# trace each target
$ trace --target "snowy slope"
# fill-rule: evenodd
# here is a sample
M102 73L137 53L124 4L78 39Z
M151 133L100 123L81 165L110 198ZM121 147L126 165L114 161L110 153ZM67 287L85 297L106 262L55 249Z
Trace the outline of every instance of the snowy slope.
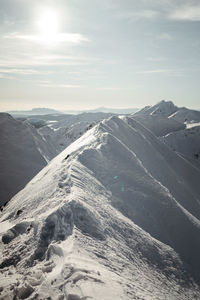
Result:
M186 127L186 125L175 120L167 118L167 117L160 115L133 115L132 118L138 121L145 127L154 133L157 137L163 136L169 133L185 129Z
M77 115L64 115L56 117L57 116L44 116L49 118L46 119L47 125L42 127L38 130L40 135L42 135L49 143L53 145L58 152L59 153L77 139L89 129L93 127L96 123L102 120L111 116L112 114L97 112L99 113L84 113Z
M173 104L173 102L169 101L162 100L156 104L151 106L147 106L134 114L135 115L158 115L168 117L173 114L178 110L178 107Z
M57 129L63 127L68 127L77 123L84 122L86 122L91 123L100 121L113 115L114 114L110 113L97 112L95 113L84 113L76 115L69 115L68 117L64 118L58 122L54 122L51 126L53 128Z
M0 113L0 166L0 191L1 195L0 200L0 206L1 206L20 190L24 187L27 182L34 176L54 157L95 124L94 122L101 120L106 116L110 116L112 114L98 113L84 113L76 116L72 115L63 115L57 114L40 116L42 115L28 117L26 121L16 120L6 113ZM29 123L35 124L46 123L49 125L37 129ZM11 180L12 185L9 184Z
M172 150L177 152L184 156L186 158L197 167L200 167L200 126L194 126L196 127L187 128L187 129L176 132L171 133L166 135L166 136L161 137L161 140L169 146Z
M89 122L85 121L81 121L83 122L78 122L68 127L61 127L57 129L53 128L53 124L50 124L46 126L41 127L38 131L49 143L53 144L59 153L77 139L82 135L89 129L93 127L96 124L94 123Z
M184 108L179 108L178 111L173 114L168 118L175 120L176 120L183 123L193 123L200 122L200 111L193 110L182 107Z
M7 201L15 194L24 187L26 183L42 169L52 157L56 156L56 151L37 133L36 129L29 124L18 121L13 118L8 114L4 113L0 113L0 186L0 205L4 204Z
M200 281L200 262L199 258L200 244L200 213L199 196L200 192L199 179L200 172L158 140L153 134L134 119L123 120L115 116L100 123L78 139L53 160L20 192L10 201L0 219L2 240L0 246L2 257L0 264L1 297L25 299L64 299L73 300L94 299L98 300L159 299L200 299L199 287L194 280Z
M46 122L50 127L55 129L71 127L69 126L73 125L77 123L84 122L86 122L91 123L100 121L113 115L113 113L108 113L100 112L88 113L90 112L86 113L81 113L77 115L67 114L62 114L40 115L36 115L28 117L27 116L27 121L31 123L35 124L37 120L42 123L42 122Z

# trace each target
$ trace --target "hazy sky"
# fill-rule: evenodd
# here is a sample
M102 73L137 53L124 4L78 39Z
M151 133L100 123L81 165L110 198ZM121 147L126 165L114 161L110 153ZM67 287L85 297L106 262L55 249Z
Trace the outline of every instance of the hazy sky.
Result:
M58 0L54 1L20 0L0 0L0 110L17 109L28 109L34 107L49 107L59 109L84 109L95 108L99 106L116 107L140 107L157 102L163 99L174 101L175 105L200 108L199 94L200 90L200 0Z

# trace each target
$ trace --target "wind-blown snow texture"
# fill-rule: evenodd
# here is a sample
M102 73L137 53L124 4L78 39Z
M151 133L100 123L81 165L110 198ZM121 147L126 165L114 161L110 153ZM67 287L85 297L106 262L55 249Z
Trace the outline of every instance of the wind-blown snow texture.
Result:
M9 202L0 219L2 240L0 246L1 254L0 269L1 295L2 299L66 299L71 300L96 299L100 300L123 299L199 299L200 261L200 207L199 203L200 187L199 183L200 171L174 152L132 116L124 118L113 117L100 123L88 131L55 158L21 191Z

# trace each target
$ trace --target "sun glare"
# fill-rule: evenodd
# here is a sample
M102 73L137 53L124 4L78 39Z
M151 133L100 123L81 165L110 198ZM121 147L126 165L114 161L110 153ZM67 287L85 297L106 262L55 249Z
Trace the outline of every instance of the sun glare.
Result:
M58 31L59 29L59 20L58 16L55 12L51 11L46 11L40 18L38 22L40 33L40 37L42 42L51 44L56 42L57 41L57 37L59 33Z

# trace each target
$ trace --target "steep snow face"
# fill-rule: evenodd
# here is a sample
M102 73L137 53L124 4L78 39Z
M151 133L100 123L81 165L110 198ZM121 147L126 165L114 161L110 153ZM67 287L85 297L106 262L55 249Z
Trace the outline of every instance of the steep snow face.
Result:
M199 171L193 167L156 138L153 134L134 119L124 120L113 116L91 129L67 148L55 158L21 191L10 201L0 219L1 237L0 250L2 254L0 264L1 297L25 299L48 299L46 298L71 300L90 299L102 300L121 299L200 299L199 286L195 283L194 278L199 282L200 276L199 270L200 266L199 256L200 242Z
M88 130L92 128L95 124L96 123L90 123L86 121L84 122L78 122L68 127L61 127L57 129L53 128L53 125L41 127L39 130L39 132L49 143L53 144L59 153L77 139L81 136Z
M169 146L172 150L177 152L184 156L186 158L197 167L200 167L200 126L195 126L197 127L192 127L187 129L176 132L170 133L160 139Z
M179 109L170 101L166 101L162 100L162 101L157 103L157 104L152 106L148 106L137 112L133 115L159 115L163 116L168 117L172 114L176 112Z
M10 199L15 194L24 187L26 183L42 169L52 157L56 155L55 151L49 145L37 132L36 129L31 126L27 122L23 123L14 119L8 114L4 113L0 113L0 163L1 167L0 172L0 195L1 193L0 205L2 205Z
M173 120L161 115L134 115L132 118L138 121L145 127L149 130L153 132L157 137L160 137L165 135L169 133L185 129L186 127L186 125L175 120Z
M111 116L112 114L98 112L94 113L84 113L77 115L64 115L56 117L57 116L45 116L47 124L47 126L44 126L39 129L39 132L56 150L59 154L63 150L82 135L88 130L92 128L96 123L102 120Z
M193 123L200 122L200 112L195 110L191 110L183 107L184 108L179 108L178 111L171 115L169 118L183 123Z

